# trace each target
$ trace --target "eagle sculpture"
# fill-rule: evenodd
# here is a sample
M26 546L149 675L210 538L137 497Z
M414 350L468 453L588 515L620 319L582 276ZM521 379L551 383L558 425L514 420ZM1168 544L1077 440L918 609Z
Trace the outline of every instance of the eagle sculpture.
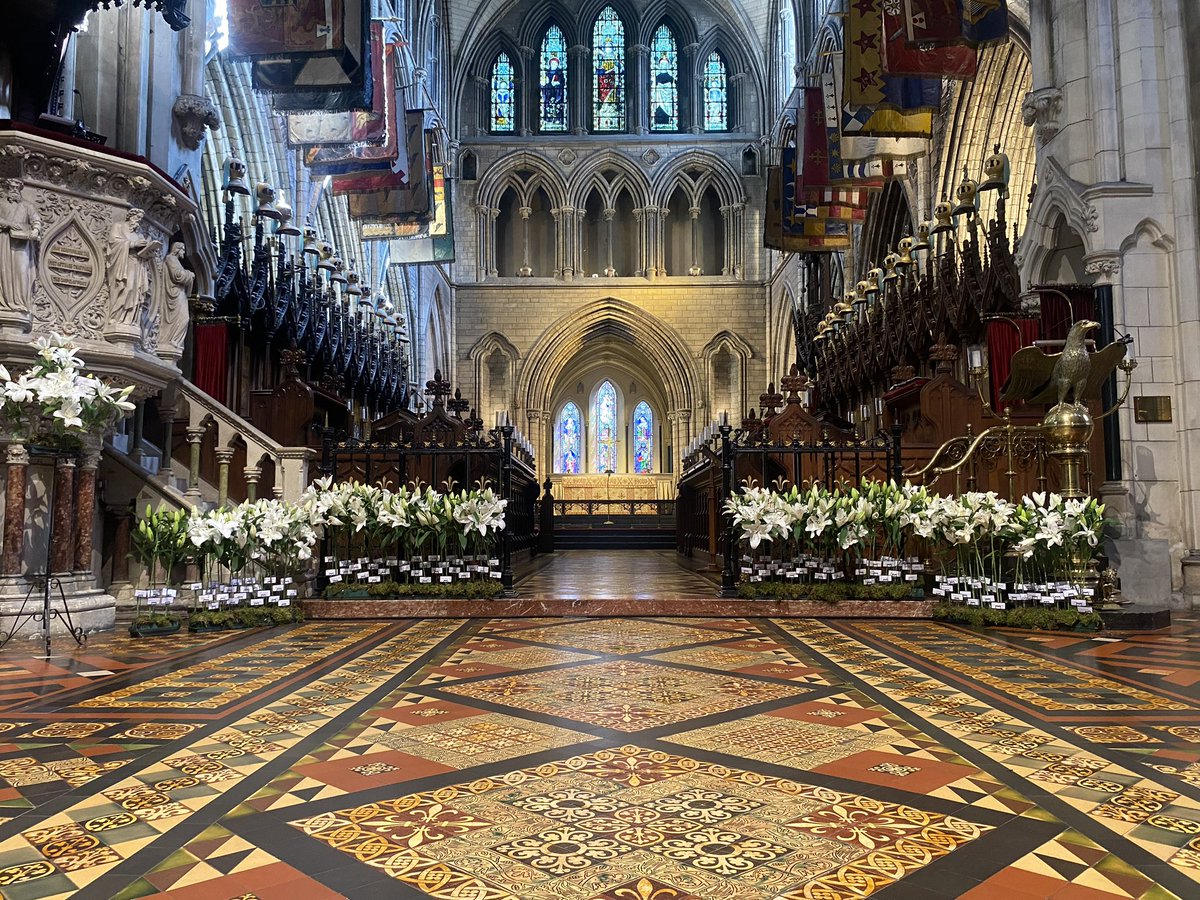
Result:
M1086 333L1100 326L1095 321L1081 320L1071 327L1061 353L1047 354L1034 345L1020 349L1012 357L1010 374L1001 391L1001 403L1010 404L1022 401L1031 405L1066 402L1069 396L1075 405L1099 398L1102 385L1126 355L1127 345L1125 341L1117 341L1093 353L1089 353L1086 347Z

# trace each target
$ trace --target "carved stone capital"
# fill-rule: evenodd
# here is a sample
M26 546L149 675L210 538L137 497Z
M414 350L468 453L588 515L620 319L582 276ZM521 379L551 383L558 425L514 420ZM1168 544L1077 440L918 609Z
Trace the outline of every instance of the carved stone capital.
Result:
M216 130L220 127L221 119L215 106L207 97L193 94L181 94L176 99L171 111L178 127L183 145L192 150L198 149L205 135L206 128Z
M28 450L24 444L20 443L11 443L7 445L5 455L5 461L7 465L14 465L27 466L30 461L30 456Z
M1119 254L1114 252L1104 252L1087 255L1084 260L1086 274L1097 276L1098 280L1105 282L1111 282L1119 275L1121 264L1121 258Z
M1061 128L1060 119L1062 109L1063 93L1058 87L1047 87L1031 91L1025 97L1022 103L1022 116L1025 125L1034 127L1036 140L1040 143L1044 143L1054 137Z

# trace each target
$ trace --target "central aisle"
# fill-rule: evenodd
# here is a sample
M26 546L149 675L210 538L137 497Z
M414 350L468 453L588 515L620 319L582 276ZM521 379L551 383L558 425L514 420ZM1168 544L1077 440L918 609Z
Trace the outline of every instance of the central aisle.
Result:
M651 550L559 550L550 562L516 584L519 597L537 599L626 599L639 600L714 599L719 585L682 566L675 551Z

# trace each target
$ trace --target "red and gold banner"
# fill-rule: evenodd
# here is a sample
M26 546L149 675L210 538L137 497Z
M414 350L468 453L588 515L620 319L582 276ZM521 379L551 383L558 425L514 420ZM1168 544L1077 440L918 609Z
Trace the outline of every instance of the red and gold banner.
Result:
M846 107L876 111L887 109L905 112L939 109L941 94L941 79L888 75L884 67L883 0L856 0L848 6L844 58Z
M926 44L948 44L957 43L962 40L962 23L958 0L902 0L900 13L902 17L906 42L913 45Z

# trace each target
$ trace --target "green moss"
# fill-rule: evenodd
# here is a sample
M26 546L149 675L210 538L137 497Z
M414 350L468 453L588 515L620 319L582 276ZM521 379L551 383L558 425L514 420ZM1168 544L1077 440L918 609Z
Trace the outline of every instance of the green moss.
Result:
M1103 621L1098 613L1081 613L1075 609L1036 607L1021 607L1010 610L1001 610L946 603L939 603L934 607L933 616L938 620L970 627L1003 627L1047 631L1062 630L1085 631L1100 631L1103 627Z
M739 596L746 599L764 599L788 601L816 601L834 603L843 600L909 600L921 595L909 584L897 584L858 585L839 582L824 584L800 584L784 582L742 582L739 586Z
M495 598L504 589L500 582L492 580L429 584L400 583L391 581L367 585L347 584L330 584L325 591L325 599L358 599L364 595L371 599L400 599L404 598L453 599L471 600Z

